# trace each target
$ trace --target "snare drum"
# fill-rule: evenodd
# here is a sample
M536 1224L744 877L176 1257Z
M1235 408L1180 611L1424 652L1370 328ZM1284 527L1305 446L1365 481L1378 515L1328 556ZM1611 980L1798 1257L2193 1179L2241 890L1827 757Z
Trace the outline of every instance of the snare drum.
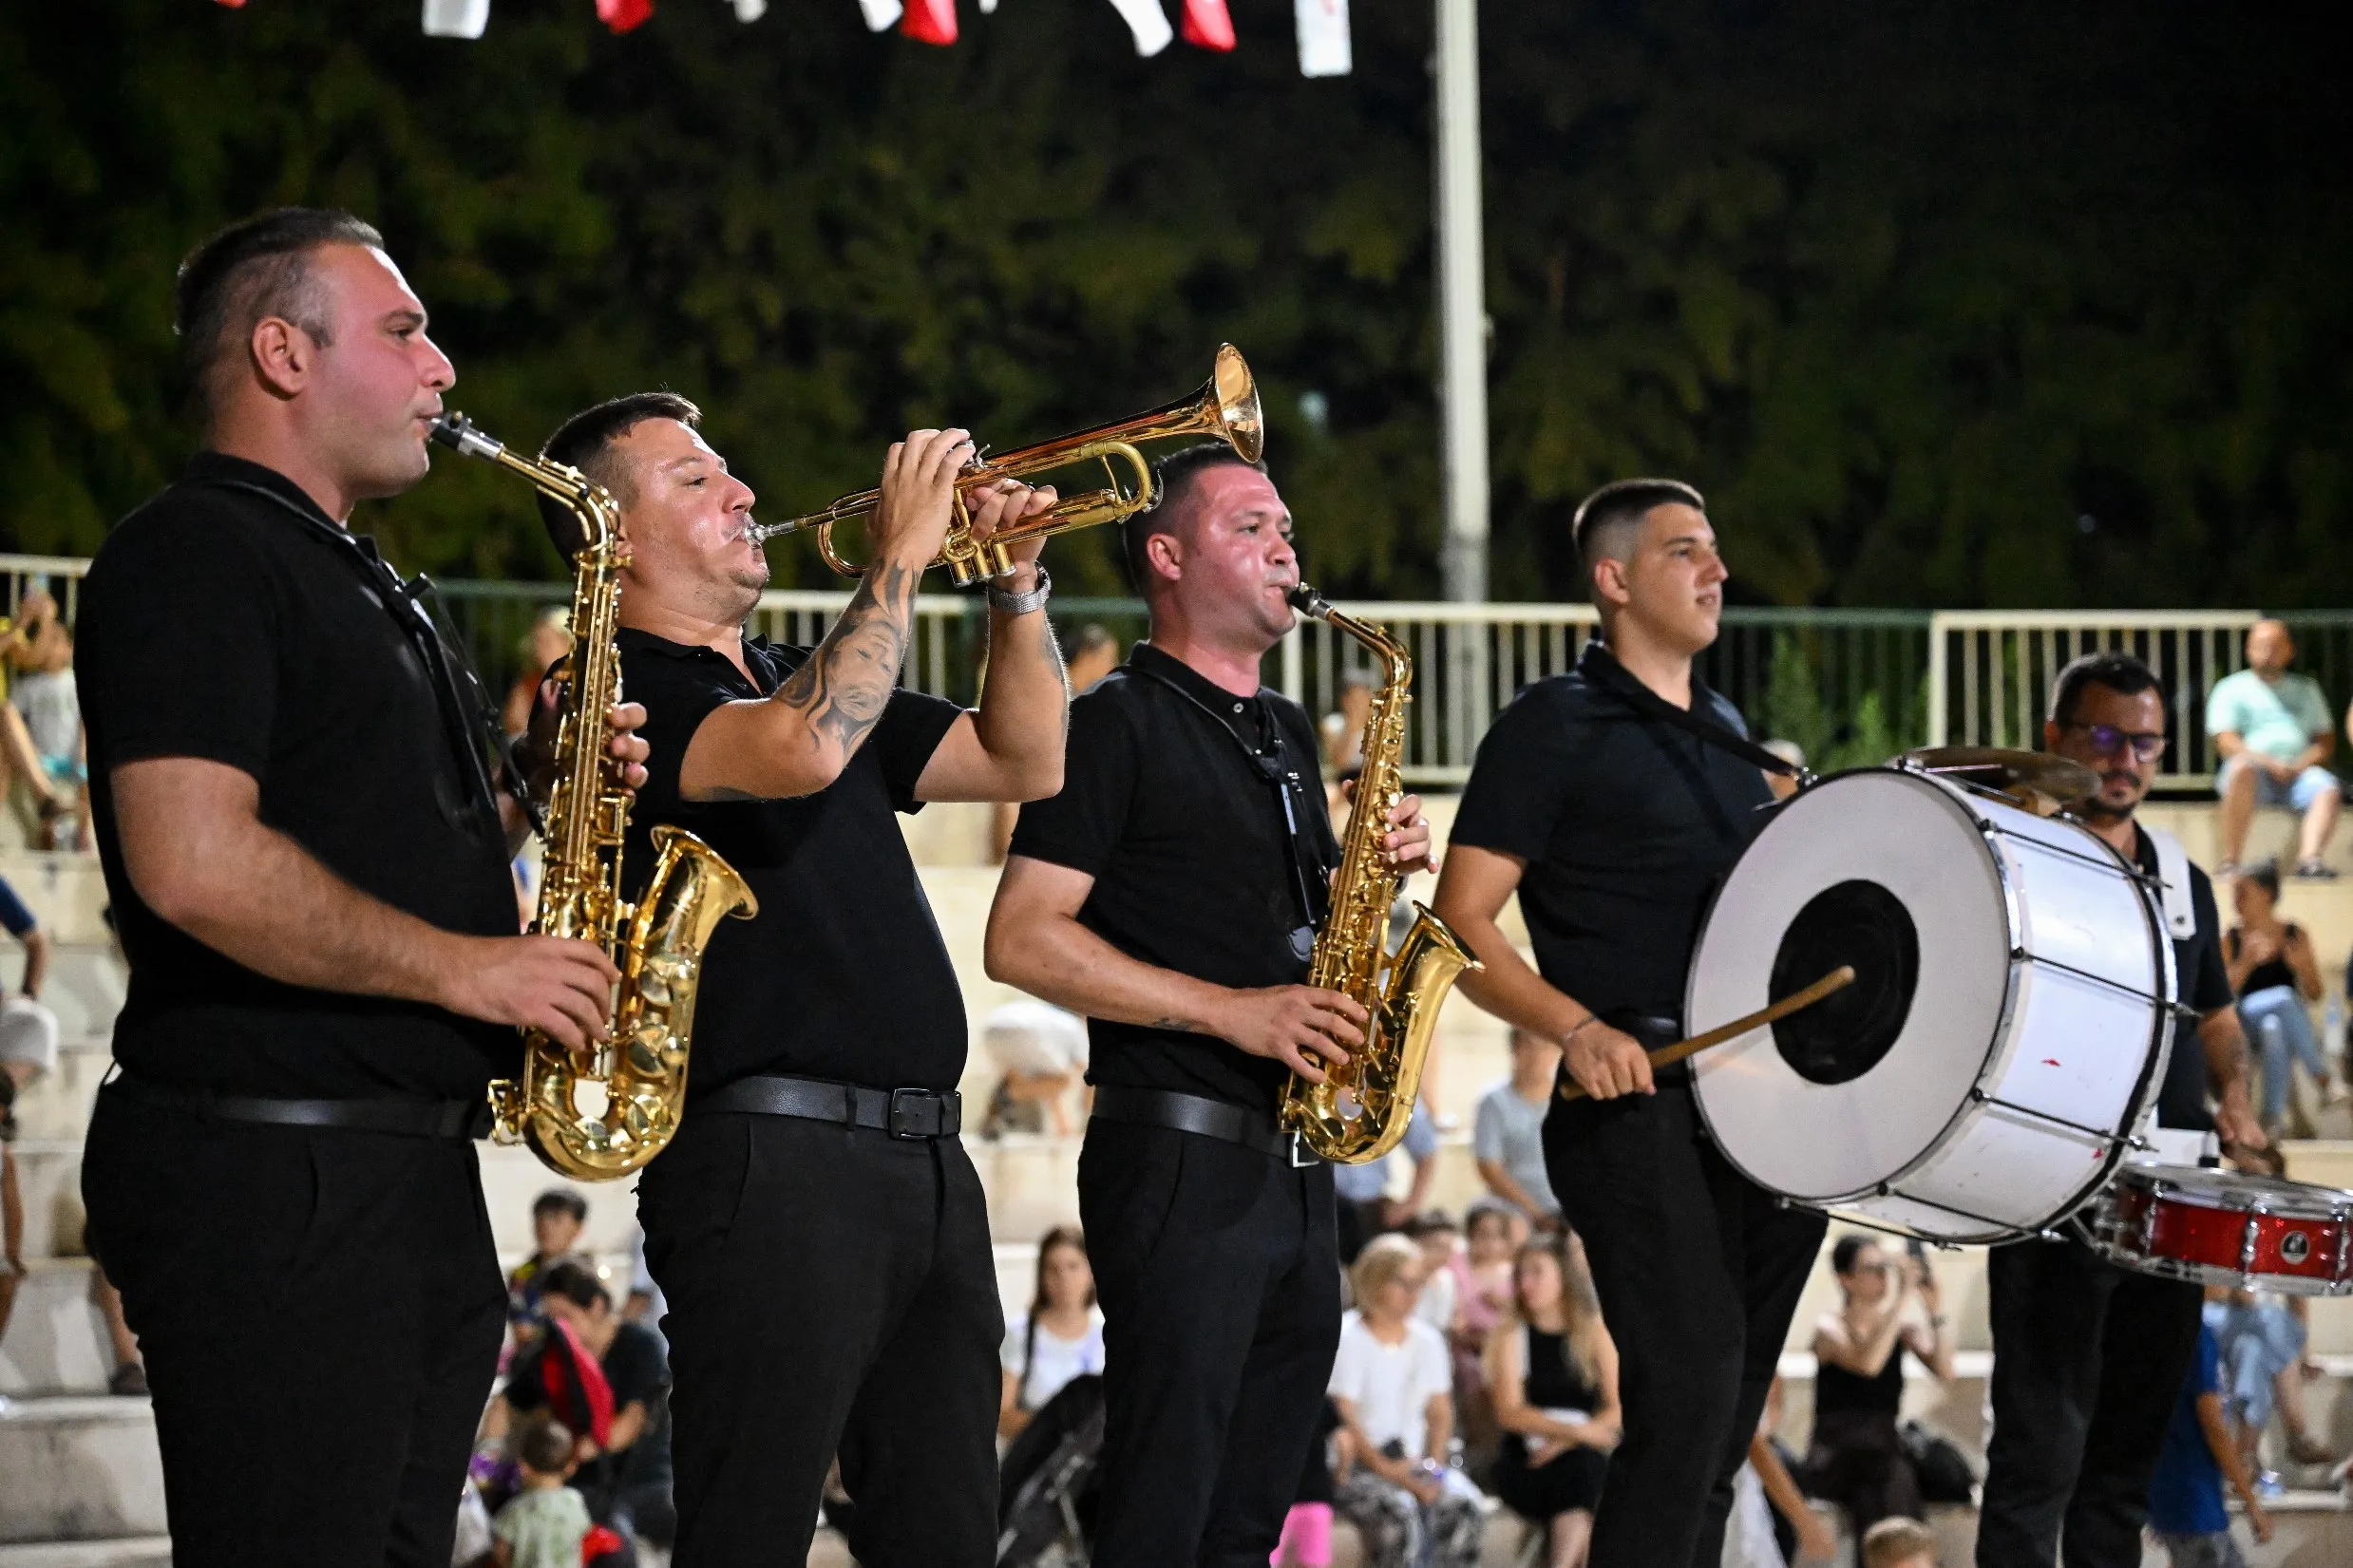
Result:
M2078 1220L2087 1242L2114 1262L2138 1272L2192 1282L2306 1295L2353 1295L2353 1192L2238 1172L2128 1162Z
M1825 1001L1696 1058L1696 1099L1717 1144L1735 1166L1770 1192L1885 1227L1951 1243L2002 1241L2051 1229L2090 1200L2116 1170L2161 1081L2173 1033L2173 953L2155 891L2105 842L2067 818L2041 818L1992 795L1900 766L1836 775L1786 803L1735 864L1706 916L1689 974L1684 1023L1694 1034L1762 1008L1845 962L1857 968L1856 982Z

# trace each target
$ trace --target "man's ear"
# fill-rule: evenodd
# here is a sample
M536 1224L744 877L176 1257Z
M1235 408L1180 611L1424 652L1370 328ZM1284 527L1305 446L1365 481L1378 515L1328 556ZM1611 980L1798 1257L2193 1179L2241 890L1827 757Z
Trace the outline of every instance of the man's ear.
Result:
M1627 563L1611 557L1603 557L1596 560L1592 570L1594 587L1600 600L1614 608L1622 608L1629 603L1631 597Z
M1173 581L1183 576L1182 544L1172 534L1152 534L1147 540L1146 549L1147 561L1156 573Z
M256 323L248 344L250 361L262 386L281 400L300 394L315 366L316 345L303 329L280 317L269 316Z

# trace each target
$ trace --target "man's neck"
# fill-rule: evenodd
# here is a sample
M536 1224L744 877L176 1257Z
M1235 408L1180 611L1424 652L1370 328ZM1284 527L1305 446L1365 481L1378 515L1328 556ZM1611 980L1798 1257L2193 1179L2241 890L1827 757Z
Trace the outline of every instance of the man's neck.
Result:
M1641 626L1621 613L1604 632L1604 643L1613 656L1631 674L1656 695L1677 707L1688 709L1692 703L1692 654L1670 647L1646 634Z
M216 428L211 435L211 446L218 452L270 468L301 488L328 518L346 528L360 495L320 460L313 444L301 439L298 433L275 423L256 422Z
M620 1319L609 1315L599 1320L591 1322L581 1333L582 1342L600 1361L617 1338Z
M1524 1100L1540 1104L1548 1104L1555 1078L1553 1071L1540 1067L1523 1070L1515 1069L1512 1080L1513 1091Z
M1261 666L1265 649L1248 649L1201 635L1180 620L1155 618L1148 639L1153 648L1187 666L1219 688L1239 696L1252 696L1262 688Z
M619 624L676 644L708 648L718 652L747 673L743 653L744 616L729 620L712 618L708 612L625 591L621 596Z
M2139 845L2139 831L2133 813L2129 811L2118 815L2087 811L2082 819L2086 827L2130 860L2136 858Z

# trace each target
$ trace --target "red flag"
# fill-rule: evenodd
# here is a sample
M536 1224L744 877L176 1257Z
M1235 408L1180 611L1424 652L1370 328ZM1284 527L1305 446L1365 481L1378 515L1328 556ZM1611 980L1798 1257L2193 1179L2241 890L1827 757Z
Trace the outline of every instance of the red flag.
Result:
M614 34L621 34L633 29L649 20L655 11L652 0L597 0L598 16Z
M1182 28L1182 36L1186 42L1196 47L1221 51L1232 51L1236 47L1236 36L1225 0L1185 0Z
M904 35L924 43L940 46L952 45L958 40L955 0L907 0L901 28Z
M245 0L216 0L218 4L231 9L241 9L245 3Z

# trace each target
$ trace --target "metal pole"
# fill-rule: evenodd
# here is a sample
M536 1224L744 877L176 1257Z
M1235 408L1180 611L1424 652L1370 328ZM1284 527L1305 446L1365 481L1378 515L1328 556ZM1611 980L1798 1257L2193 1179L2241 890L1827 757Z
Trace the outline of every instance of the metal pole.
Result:
M1483 217L1476 0L1434 0L1436 100L1435 202L1446 535L1443 557L1444 596L1457 602L1483 602L1488 593L1489 486L1487 391L1487 325L1483 282Z

